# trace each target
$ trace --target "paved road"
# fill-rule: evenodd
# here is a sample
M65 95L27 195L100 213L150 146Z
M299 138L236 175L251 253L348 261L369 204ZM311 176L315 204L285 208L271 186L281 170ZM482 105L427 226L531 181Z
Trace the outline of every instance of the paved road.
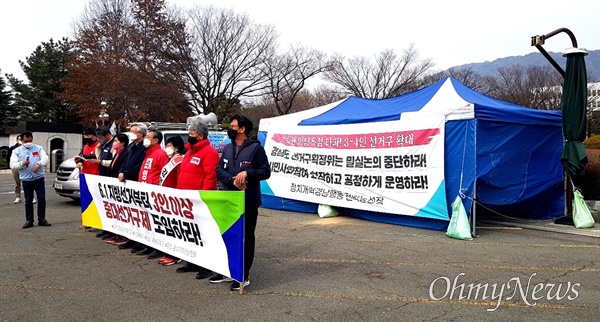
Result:
M345 217L320 219L315 215L261 209L257 233L257 255L245 296L230 292L227 285L211 285L206 281L195 280L193 273L177 274L174 267L163 267L151 260L118 249L95 238L93 233L81 233L79 204L53 194L50 174L48 180L48 219L54 226L20 229L24 222L23 205L12 205L10 175L0 175L0 321L223 321L238 320L261 321L423 321L476 320L597 321L600 313L600 239L596 238L509 227L479 225L479 239L468 242L448 238L441 232L383 224ZM479 283L482 288L477 296L474 287ZM483 287L487 285L487 298L483 298ZM559 300L553 297L559 286ZM522 290L517 288L517 279L522 283Z

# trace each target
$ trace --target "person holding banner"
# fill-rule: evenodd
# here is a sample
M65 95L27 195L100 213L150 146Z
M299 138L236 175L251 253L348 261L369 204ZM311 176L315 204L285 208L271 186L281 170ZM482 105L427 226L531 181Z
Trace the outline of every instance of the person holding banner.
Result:
M260 181L268 179L271 174L270 165L265 151L259 141L249 139L249 135L253 129L253 123L243 115L235 115L231 120L228 135L232 142L224 148L218 164L217 173L218 180L222 182L227 190L240 190L245 191L244 258L244 287L249 285L249 272L253 262L255 249L255 231L258 215L258 209L261 203ZM240 289L240 283L222 275L218 274L210 278L210 283L219 283L233 281L229 289L235 291Z
M176 188L181 163L183 159L183 154L185 153L184 140L179 136L175 136L167 139L165 151L170 158L170 161L163 168L160 175L159 185L172 188ZM180 262L181 260L169 254L166 254L158 259L158 263L165 266L169 266Z
M146 154L145 153L146 149L143 142L148 130L146 125L142 123L135 123L131 126L129 134L133 139L128 145L123 156L120 157L124 159L117 176L119 181L124 182L127 180L137 181L139 176L140 170ZM125 249L132 248L136 252L143 249L143 245L121 236L115 236L114 238L108 239L105 241L119 246L119 249Z
M145 158L142 163L138 179L138 182L156 185L158 185L160 180L160 175L163 168L169 161L169 158L167 154L161 147L163 136L162 132L155 130L149 130L143 141L143 145L146 147ZM148 255L148 259L153 259L162 257L163 253L151 247L147 246L135 253L138 255Z
M184 146L188 149L183 159L180 168L177 185L177 189L198 190L216 190L217 178L216 173L216 169L219 157L217 151L212 147L208 138L208 127L203 121L197 121L190 124L189 129L188 143ZM209 277L214 273L209 270L188 262L183 266L177 268L176 272L180 273L189 272L197 272L196 279L204 279Z
M113 136L110 131L108 127L104 126L100 126L96 128L95 132L99 142L100 142L96 150L97 159L90 160L90 162L99 164L99 174L102 176L108 176L109 170L110 165L114 154L114 150L112 149L113 141Z
M112 142L110 147L112 152L111 157L110 155L111 160L101 160L101 164L104 165L106 161L110 161L107 167L107 172L106 176L116 178L118 177L120 168L123 164L126 159L126 149L129 143L129 139L126 134L120 133L111 138L111 142ZM102 231L95 236L104 240L113 238L116 236L114 233L107 231Z

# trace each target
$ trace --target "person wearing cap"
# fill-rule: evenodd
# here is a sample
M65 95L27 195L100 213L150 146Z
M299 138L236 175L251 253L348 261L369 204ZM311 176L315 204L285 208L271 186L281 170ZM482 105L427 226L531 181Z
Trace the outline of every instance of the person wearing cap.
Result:
M75 157L75 161L81 173L86 174L90 174L99 175L99 163L95 162L97 159L96 150L101 143L97 140L96 134L94 128L86 128L83 135L83 144L82 151L80 155Z

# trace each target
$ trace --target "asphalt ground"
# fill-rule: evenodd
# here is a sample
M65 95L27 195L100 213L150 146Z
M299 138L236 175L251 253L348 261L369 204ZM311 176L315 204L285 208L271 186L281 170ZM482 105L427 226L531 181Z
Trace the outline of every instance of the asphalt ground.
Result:
M207 280L196 280L193 273L175 273L177 265L166 267L101 241L92 233L80 230L80 204L56 195L51 187L53 173L46 177L47 195L47 219L53 226L21 229L24 222L24 204L13 204L11 175L0 175L0 321L310 321L501 321L597 321L600 313L600 238L485 223L478 224L479 237L470 242L447 238L443 232L378 223L346 217L320 219L318 215L260 209L257 231L257 251L248 286L244 295L229 291L228 284L211 285ZM485 300L482 293L469 295L467 290L477 283L488 286ZM559 300L553 296L560 285ZM523 287L517 288L517 278Z

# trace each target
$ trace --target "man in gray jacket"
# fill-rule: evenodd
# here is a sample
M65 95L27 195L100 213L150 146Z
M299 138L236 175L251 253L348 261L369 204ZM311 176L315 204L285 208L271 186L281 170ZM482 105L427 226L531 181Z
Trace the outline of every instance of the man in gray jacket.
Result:
M11 169L18 169L25 198L25 208L26 222L22 228L24 229L32 227L34 221L33 208L34 192L37 197L38 203L37 213L39 226L52 226L45 218L46 203L45 198L45 183L44 179L45 171L45 167L48 163L48 157L42 146L32 143L34 135L30 132L24 132L21 136L23 145L13 150L10 160L10 165Z

